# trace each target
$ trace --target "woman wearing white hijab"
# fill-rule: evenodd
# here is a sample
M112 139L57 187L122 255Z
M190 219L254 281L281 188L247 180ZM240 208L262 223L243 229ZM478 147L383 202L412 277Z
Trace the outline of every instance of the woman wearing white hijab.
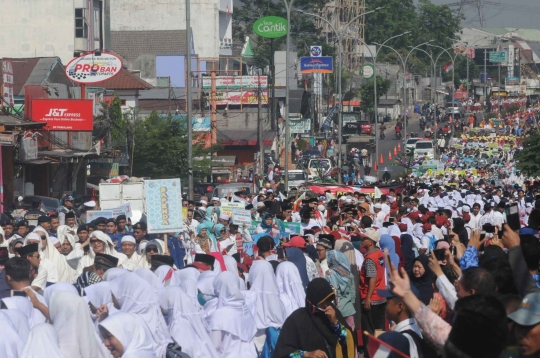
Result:
M157 276L154 273L148 269L139 269L134 272L134 273L146 281L152 288L157 297L159 296L160 292L164 287Z
M175 274L181 283L184 280L189 278L194 280L197 281L200 275L200 271L197 269L193 267L189 267L175 271L174 275Z
M305 307L305 292L299 272L296 266L292 262L284 261L278 265L276 272L276 279L279 291L279 296L285 310L286 317L287 317L298 308Z
M108 309L109 315L119 312L114 306L112 299L112 295L110 287L109 282L104 281L88 286L85 290L85 296L82 298L91 305L90 309L92 313L92 317L95 321L97 310L103 305L107 305Z
M197 298L198 292L197 285L197 281L196 281L192 279L188 278L184 280L179 284L179 287L183 290L194 305L194 307L199 311L203 310Z
M170 334L176 343L182 348L182 352L186 353L192 358L219 358L208 333L208 329L202 313L193 303L187 295L179 286L170 286L163 289L160 299L160 306L166 315Z
M24 343L19 335L16 330L8 316L0 310L0 325L1 329L0 340L0 357L5 358L18 358L20 357L24 347Z
M162 265L155 270L154 274L156 275L163 286L163 287L174 286L178 286L180 282L177 277L177 276L174 275L175 270L171 267L166 265Z
M42 246L43 257L49 260L55 264L58 277L58 282L65 282L74 283L76 279L75 273L73 269L68 264L65 256L61 254L55 246L45 229L38 227L33 231L40 234L40 238L42 236L46 236L46 246L43 248ZM47 277L48 282L54 282L49 280L49 277Z
M60 352L58 334L52 325L47 323L40 323L32 328L29 335L20 358L67 358Z
M132 358L156 358L151 335L146 326L137 315L123 312L118 312L111 315L99 324L99 329L104 341L105 346L109 349L113 357Z
M21 311L14 309L9 309L1 311L8 317L12 324L14 329L22 340L23 344L27 341L30 330L29 324L25 314Z
M70 292L56 292L52 294L49 310L51 321L59 337L59 349L66 358L102 358L109 357L110 355L107 349L102 343L95 330L94 326L87 303L77 294Z
M39 310L35 309L29 299L22 297L15 296L2 299L2 301L9 310L13 309L21 311L26 317L30 328L31 328L40 323L44 323L46 319L43 315Z
M256 358L258 355L253 341L257 328L254 315L239 289L236 277L231 272L224 272L215 278L215 291L218 301L216 309L208 319L210 331L210 336L218 353L224 358Z
M71 292L76 294L79 295L79 294L77 290L74 285L64 282L59 282L59 283L52 285L51 285L45 289L43 297L47 306L49 306L52 295L56 292Z
M245 291L246 290L246 286L245 282L239 275L239 273L237 265L237 261L232 256L224 255L223 257L227 270L228 271L238 276L239 282L239 286L241 291Z
M250 291L257 293L256 310L256 319L257 333L254 340L258 351L262 351L266 337L266 329L272 327L277 329L281 328L286 318L286 314L283 305L281 301L278 287L272 266L267 260L258 260L253 262L249 275Z
M101 241L103 246L103 251L102 253L113 256L119 259L118 265L120 266L127 257L122 253L116 252L114 244L108 235L101 231L97 230L91 233L89 239L90 244L90 248L89 253L82 258L79 262L76 272L76 277L80 276L83 272L84 268L94 265L95 253L91 242L95 240Z
M111 281L116 278L126 273L131 272L127 270L122 268L110 268L112 269L108 269L103 276L103 281Z
M43 252L41 236L40 235L46 236L45 234L41 234L36 232L31 232L25 237L23 245L25 246L31 244L37 243L39 248L40 257L40 261L38 271L38 276L34 278L31 284L32 287L39 289L42 291L45 289L47 282L55 283L58 282L58 275L56 265L50 260L44 257L44 252Z
M161 358L165 356L167 346L171 341L167 326L160 309L157 296L151 286L142 278L134 273L127 273L110 282L111 291L118 304L116 307L122 311L139 315L148 327L148 329L151 333L155 352L157 357Z

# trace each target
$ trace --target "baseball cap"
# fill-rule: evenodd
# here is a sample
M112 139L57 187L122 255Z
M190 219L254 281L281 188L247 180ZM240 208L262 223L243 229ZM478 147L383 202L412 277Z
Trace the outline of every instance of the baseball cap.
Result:
M508 315L508 318L520 325L525 326L531 326L536 325L540 323L540 292L534 292L536 293L531 293L524 297L521 304L519 309L512 313Z
M366 228L364 231L363 235L368 238L375 242L377 244L378 244L380 240L380 236L378 232L375 230L371 228Z
M304 238L300 236L295 236L291 238L289 242L282 244L282 246L286 247L290 247L305 248L306 244Z
M69 195L66 196L62 199L65 201L74 201L74 200L73 196Z

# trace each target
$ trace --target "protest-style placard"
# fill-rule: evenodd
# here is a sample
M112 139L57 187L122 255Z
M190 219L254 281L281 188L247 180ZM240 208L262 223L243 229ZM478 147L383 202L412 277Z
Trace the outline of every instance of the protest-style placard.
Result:
M145 180L145 195L147 210L147 221L148 233L170 233L182 230L184 225L182 218L182 196L180 179L162 179L158 180Z
M250 225L247 226L247 231L251 234L255 234L257 227L260 223L259 221L253 220L252 220Z
M252 256L254 255L254 245L256 245L252 242L244 242L243 245L243 250L247 255Z
M300 234L301 230L301 223L299 222L284 222L284 226L287 232L293 233Z
M247 225L251 225L252 221L251 214L250 210L240 209L235 207L232 211L233 224L243 226L244 224Z
M107 219L114 218L112 209L108 210L98 211L88 211L86 212L87 216L87 222L89 223L94 220L100 217L103 217Z
M234 202L226 202L221 204L220 209L220 213L229 216L229 218L232 218L233 214L233 209L245 209L246 204L242 203Z

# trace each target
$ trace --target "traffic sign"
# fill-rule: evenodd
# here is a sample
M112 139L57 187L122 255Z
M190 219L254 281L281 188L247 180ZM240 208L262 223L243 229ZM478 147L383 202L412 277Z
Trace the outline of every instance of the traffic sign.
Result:
M489 53L489 58L490 62L507 62L507 53L508 52L504 51L499 52L493 51Z
M321 57L322 55L322 46L311 46L310 49L310 53L311 57Z

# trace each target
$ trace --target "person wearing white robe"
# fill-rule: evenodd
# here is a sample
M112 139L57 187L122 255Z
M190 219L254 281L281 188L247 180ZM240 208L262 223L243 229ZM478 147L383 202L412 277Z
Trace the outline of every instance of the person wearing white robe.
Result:
M73 270L77 269L79 261L84 255L84 247L78 243L78 237L71 227L66 225L58 226L57 233L57 237L62 246L66 241L71 245L72 249L67 255L64 255L68 264ZM88 246L88 240L87 243Z
M2 328L2 333L0 336L0 357L11 358L19 358L24 348L24 343L9 318L4 312L0 310L0 325Z
M84 289L85 296L82 298L91 305L92 317L94 321L97 319L94 310L97 311L102 305L107 305L109 315L119 312L114 306L112 299L112 294L110 288L109 282L103 281L98 283L90 285Z
M153 347L157 358L164 358L166 353L167 345L172 342L167 326L160 309L157 296L151 286L142 278L135 273L127 273L115 279L110 282L111 291L117 301L121 311L136 314L144 321L152 335Z
M78 295L79 294L77 290L74 285L68 283L62 282L50 286L45 289L43 296L45 304L49 307L51 299L53 293L58 292L70 292L74 293Z
M164 287L160 280L159 279L153 272L148 269L139 269L134 272L134 273L143 279L150 285L153 290L153 291L157 298Z
M123 268L112 268L108 270L107 270L103 276L103 281L111 281L116 278L120 276L129 272L131 272Z
M97 239L103 243L103 251L102 253L113 256L119 259L118 265L121 266L126 259L126 255L117 252L112 241L109 236L101 231L97 230L91 233L89 238L90 244L90 248L89 253L82 258L79 262L75 275L76 277L80 276L83 272L84 268L92 266L94 264L95 254L94 250L92 246L91 241Z
M239 273L236 259L233 257L227 255L223 257L227 270L228 271L238 276L239 283L239 287L241 291L245 291L246 290L246 286L245 282L239 275Z
M60 350L58 334L52 325L47 323L40 323L31 329L22 353L21 358L65 358L65 357Z
M59 347L64 357L77 358L100 358L110 357L108 350L102 343L94 327L89 311L87 303L77 294L70 292L56 292L52 294L49 311L51 321L58 335L59 341Z
M167 265L162 265L157 268L154 273L157 277L161 283L163 287L173 286L177 286L180 284L180 280L174 274L175 270L171 267Z
M42 242L39 233L33 232L28 234L25 238L24 242L24 246L31 244L37 243L39 248L40 254L40 261L38 269L38 275L34 279L31 284L32 286L37 288L42 291L45 289L47 282L55 283L58 282L58 276L56 266L52 261L44 257L42 246Z
M220 354L221 358L254 358L258 357L257 351L253 342L253 339L257 330L255 319L251 309L238 287L237 280L233 273L227 272L223 272L216 277L214 283L217 302L217 308L208 319L210 331L210 336L218 353Z
M121 358L152 358L156 357L152 343L151 334L146 326L137 315L123 312L117 312L109 316L99 324L100 330L102 337L107 337L107 332L118 340L122 344L124 351Z
M33 232L40 232L40 235L46 235L46 246L42 250L44 255L43 257L49 260L55 264L58 277L57 282L64 282L75 283L76 277L74 271L69 265L64 255L61 254L55 246L45 229L38 226ZM49 280L49 276L47 279Z
M298 308L305 307L305 292L299 272L296 266L292 263L287 261L282 261L278 266L276 270L276 279L279 291L279 296L285 310L285 315L287 317Z
M8 317L11 322L13 327L21 339L23 343L26 343L30 330L28 320L23 312L16 309L1 310Z
M190 278L185 278L179 285L179 286L186 294L192 302L197 311L202 311L202 308L199 302L197 297L198 293L197 285L197 281Z
M268 262L264 260L257 260L253 262L249 275L250 291L257 293L256 310L256 322L257 332L255 336L254 341L258 351L262 351L266 337L266 329L272 327L277 329L281 328L286 318L286 313L280 298L279 291L272 265Z
M45 322L45 317L37 310L33 308L31 301L23 297L14 296L2 299L2 301L6 307L10 310L17 310L23 313L28 321L29 327L31 330L37 324Z
M219 358L220 356L216 351L208 333L208 328L202 313L198 308L188 296L179 286L168 286L162 292L160 298L160 305L167 318L167 322L171 336L177 344L181 346L183 352L187 353L192 358Z
M159 239L155 239L155 240L148 241L145 246L145 248L143 252L140 256L139 267L143 269L149 269L151 268L151 264L150 257L151 259L151 254L146 252L148 251L145 249L152 245L156 245L158 252L153 254L162 255L164 254L164 241Z
M175 273L174 273L178 278L180 282L181 282L186 279L191 279L197 281L200 275L200 271L197 269L193 267L188 267L183 269L175 271Z
M136 241L134 237L130 235L122 236L121 243L122 251L126 256L126 258L122 264L122 268L124 268L129 271L133 272L140 268L141 257L136 251ZM128 251L134 250L130 255ZM129 247L130 242L134 247Z

